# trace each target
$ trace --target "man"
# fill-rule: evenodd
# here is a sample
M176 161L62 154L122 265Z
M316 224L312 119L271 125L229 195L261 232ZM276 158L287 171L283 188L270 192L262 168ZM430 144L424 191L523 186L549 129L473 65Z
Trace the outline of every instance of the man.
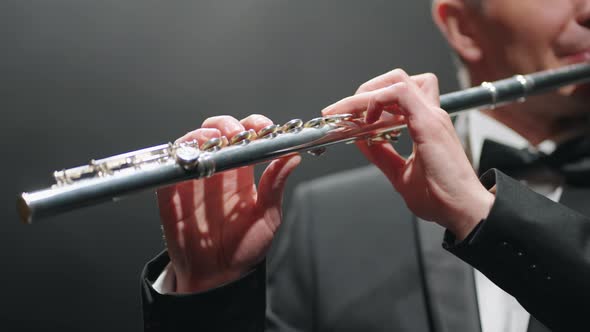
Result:
M283 224L270 262L266 302L264 257L280 225L282 192L287 177L300 161L297 155L271 162L256 188L251 167L220 174L203 181L191 181L159 190L158 199L169 252L148 264L142 283L144 290L144 314L147 330L224 330L261 331L266 320L268 330L293 331L337 330L392 331L544 331L540 321L553 331L584 330L586 306L590 301L590 258L587 247L590 243L587 197L556 165L518 166L516 176L541 194L536 194L502 172L490 170L479 179L473 169L486 170L491 158L481 151L487 146L506 148L486 141L491 136L517 148L529 147L550 154L557 144L587 133L590 96L588 86L569 87L532 100L458 119L458 137L448 115L439 108L437 78L429 74L410 76L398 69L363 84L355 94L324 109L323 115L366 112L366 122L374 122L384 116L397 116L407 123L415 152L405 160L389 144L356 143L381 172L371 168L336 175L304 186L297 191L292 217ZM434 20L465 66L474 84L590 59L590 0L436 0L433 5ZM261 115L254 115L240 121L227 116L207 119L200 128L179 139L204 141L222 135L230 137L245 129L259 130L272 122ZM444 247L477 269L472 269L439 246L446 228Z

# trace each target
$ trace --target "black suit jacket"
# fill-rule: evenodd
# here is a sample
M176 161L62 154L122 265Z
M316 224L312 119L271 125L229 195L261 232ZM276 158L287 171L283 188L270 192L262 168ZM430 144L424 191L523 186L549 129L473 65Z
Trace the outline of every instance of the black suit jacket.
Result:
M161 295L150 286L169 261L165 253L146 265L142 278L145 327L147 331L261 331L265 329L269 331L479 331L480 327L472 268L457 257L477 268L498 285L516 297L531 314L555 331L573 331L585 327L590 300L590 221L584 216L531 191L500 172L492 171L483 175L482 180L486 186L497 185L496 201L488 218L463 242L455 245L451 234L446 234L442 249L443 229L434 224L416 220L386 179L374 166L335 175L305 184L298 188L288 216L275 240L275 245L268 259L266 284L264 263L238 281L204 293L187 295Z

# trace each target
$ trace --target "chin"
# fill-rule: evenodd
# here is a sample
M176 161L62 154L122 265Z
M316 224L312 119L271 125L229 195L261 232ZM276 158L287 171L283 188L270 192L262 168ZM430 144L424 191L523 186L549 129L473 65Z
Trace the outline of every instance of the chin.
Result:
M531 98L527 107L530 111L539 115L540 116L547 116L551 118L561 118L568 119L584 117L590 115L590 95L584 94L577 88L569 91L567 94L561 93L552 93L545 95L540 95L535 98Z
M571 95L572 98L584 100L590 103L590 83L584 83L586 84L577 85L574 89ZM587 104L588 108L590 108L590 104Z

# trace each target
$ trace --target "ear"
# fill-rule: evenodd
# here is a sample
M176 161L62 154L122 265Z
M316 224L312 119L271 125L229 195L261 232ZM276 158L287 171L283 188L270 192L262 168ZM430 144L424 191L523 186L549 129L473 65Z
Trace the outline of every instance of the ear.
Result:
M432 13L434 21L450 45L463 60L469 63L478 62L482 57L482 49L477 40L475 33L474 19L479 14L472 8L465 4L464 0L435 0L432 7Z

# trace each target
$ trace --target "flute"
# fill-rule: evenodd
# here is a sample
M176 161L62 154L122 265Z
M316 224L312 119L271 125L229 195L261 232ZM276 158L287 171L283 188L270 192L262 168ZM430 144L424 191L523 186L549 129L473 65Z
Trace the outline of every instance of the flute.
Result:
M256 132L252 130L241 132L231 138L213 138L200 145L197 141L164 144L97 160L92 160L86 165L54 172L55 184L48 188L21 194L17 200L17 208L22 222L30 224L35 220L103 202L115 200L119 197L137 192L187 180L209 177L217 173L274 159L293 153L306 152L319 156L329 145L365 140L396 140L405 124L391 121L380 121L367 126L361 118L348 113L316 118L306 122L296 118L282 125L271 125ZM441 95L440 100L441 107L453 116L463 111L481 107L495 107L502 104L523 100L528 96L544 93L566 85L590 82L590 62L514 77L493 82L484 82L480 86Z

